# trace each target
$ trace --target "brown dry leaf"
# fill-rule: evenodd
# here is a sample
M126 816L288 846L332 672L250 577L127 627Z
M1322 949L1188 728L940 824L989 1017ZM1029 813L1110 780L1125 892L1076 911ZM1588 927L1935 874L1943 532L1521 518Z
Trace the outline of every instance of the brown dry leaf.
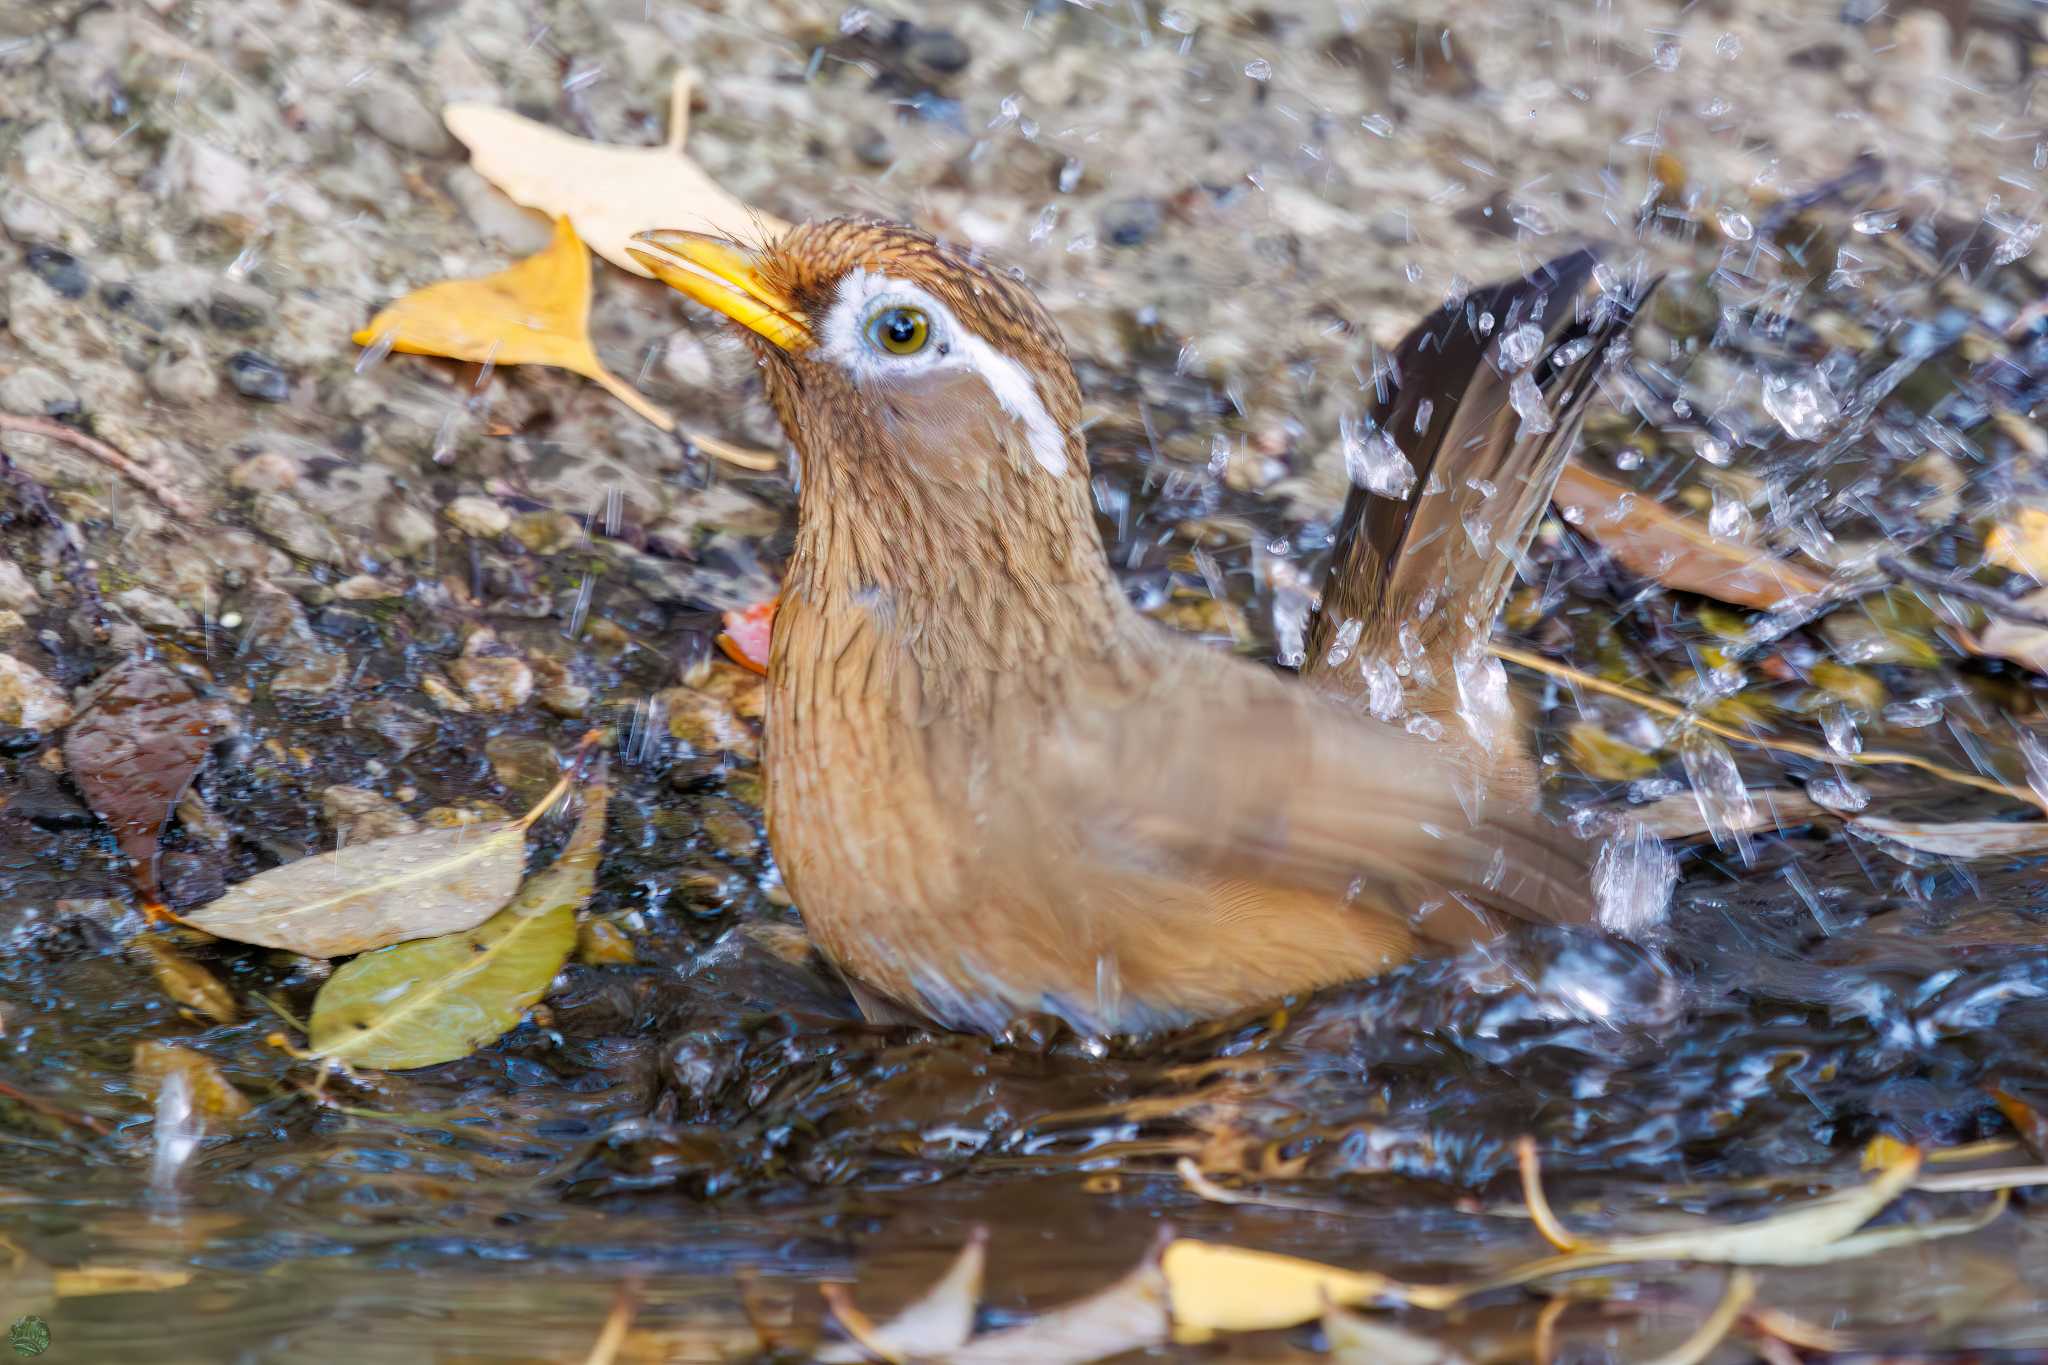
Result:
M1332 1306L1323 1313L1322 1325L1330 1358L1338 1365L1468 1365L1468 1358L1451 1348L1395 1326Z
M447 281L418 288L385 308L352 337L359 346L389 345L392 350L494 365L540 364L562 368L592 379L663 431L674 430L674 418L610 373L597 356L587 331L592 287L589 257L568 217L558 217L550 246L501 272L476 279Z
M668 143L659 147L608 145L581 139L496 106L458 102L444 107L443 119L451 133L468 147L476 171L520 205L574 220L584 243L617 267L644 278L653 277L627 250L637 232L677 227L749 241L765 241L783 233L789 225L745 204L722 189L684 153L691 83L679 72L672 87Z
M352 955L410 939L427 938L473 928L496 913L517 890L524 863L524 824L500 822L480 826L431 829L344 848L286 864L231 887L224 896L186 917L186 922L216 936L327 958Z
M2039 582L2048 583L2048 509L2035 506L2021 506L2010 520L1993 528L1986 539L1984 558L1992 564L2026 574Z
M1821 593L1831 585L1827 576L1775 557L1743 542L1715 535L1692 518L1674 512L1626 485L1601 477L1575 461L1566 463L1552 499L1569 521L1632 572L1667 587L1758 610L1776 609L1790 599Z
M112 669L95 684L92 699L66 733L63 749L67 770L93 810L109 825L130 863L137 888L147 907L161 905L157 871L161 831L214 744L226 731L230 720L221 702L203 698L189 681L159 663L137 657Z
M133 1051L132 1070L138 1089L154 1105L158 1090L171 1075L182 1075L187 1085L193 1110L211 1128L216 1129L250 1112L250 1102L220 1071L210 1058L194 1050L151 1040L136 1045Z
M2038 1159L2048 1160L2048 1116L2018 1097L2002 1089L1993 1088L1990 1092L1991 1097L2029 1152Z
M158 935L144 934L131 941L129 947L149 961L155 980L170 998L220 1023L234 1023L240 1013L233 994L207 969L185 958L168 942Z
M1925 853L1960 858L2010 857L2048 852L2048 820L1919 823L1869 817L1852 820L1847 827L1851 832L1891 842Z
M2048 628L1996 616L1973 636L1958 632L1957 636L1966 648L1978 654L2009 659L2042 674L2048 674ZM2016 600L2015 605L2040 613L2048 613L2048 587L2027 594Z

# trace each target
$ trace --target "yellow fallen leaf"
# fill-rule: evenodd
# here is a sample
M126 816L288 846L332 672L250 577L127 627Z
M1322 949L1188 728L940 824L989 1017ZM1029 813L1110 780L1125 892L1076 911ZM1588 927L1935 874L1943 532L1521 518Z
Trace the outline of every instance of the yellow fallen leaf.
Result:
M583 240L605 260L636 275L651 278L651 273L628 254L627 245L638 232L664 228L683 228L752 241L767 240L784 232L789 224L749 206L722 189L684 153L690 93L689 78L679 73L673 85L668 143L659 147L609 145L578 138L494 105L455 102L442 109L448 130L470 149L473 169L520 205L573 219Z
M352 338L359 346L387 345L395 351L497 365L541 364L562 368L590 378L663 431L674 430L674 419L610 373L598 358L588 335L591 277L588 255L568 217L559 217L549 247L492 276L432 284L409 293L382 310Z
M1385 1298L1424 1307L1443 1307L1455 1302L1464 1292L1454 1287L1412 1286L1369 1272L1355 1272L1280 1254L1181 1238L1168 1245L1160 1261L1168 1283L1175 1340L1195 1344L1217 1332L1279 1330L1319 1318L1328 1306L1357 1307Z
M2048 509L2023 505L2011 520L1993 528L1986 539L1985 558L1992 564L2027 574L2039 582L2048 583Z

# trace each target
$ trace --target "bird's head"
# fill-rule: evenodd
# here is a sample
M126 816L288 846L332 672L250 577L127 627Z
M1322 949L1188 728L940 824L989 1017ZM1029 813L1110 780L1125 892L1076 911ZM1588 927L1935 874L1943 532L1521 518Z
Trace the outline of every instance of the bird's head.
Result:
M1001 489L1017 478L1065 482L1085 479L1078 388L1057 326L1025 284L920 231L899 225L841 219L800 226L758 251L702 234L666 230L640 234L633 254L662 281L749 329L764 365L769 393L802 460L805 479L846 473L833 465L868 461L903 483Z

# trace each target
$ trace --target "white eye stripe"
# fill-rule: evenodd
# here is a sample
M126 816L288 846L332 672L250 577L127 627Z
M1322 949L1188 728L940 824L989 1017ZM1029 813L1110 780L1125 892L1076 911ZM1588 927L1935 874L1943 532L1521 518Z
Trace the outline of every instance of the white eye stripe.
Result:
M970 370L983 380L1003 411L1020 424L1035 463L1056 476L1067 471L1066 438L1046 408L1027 369L960 324L945 304L917 285L858 268L841 281L837 297L818 330L818 349L824 358L839 365L862 384L884 384L950 367ZM904 357L878 353L866 338L867 321L879 307L907 306L924 311L929 323L929 339L924 349Z

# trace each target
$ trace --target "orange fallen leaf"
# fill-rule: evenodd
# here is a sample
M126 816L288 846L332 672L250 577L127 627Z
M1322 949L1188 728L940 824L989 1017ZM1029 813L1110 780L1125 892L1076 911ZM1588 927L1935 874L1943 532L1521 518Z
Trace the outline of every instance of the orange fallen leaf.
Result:
M1573 460L1565 465L1552 499L1569 521L1632 572L1664 586L1759 610L1772 610L1791 598L1821 593L1830 586L1828 577L1731 538L1716 535L1693 519L1674 512L1625 485L1594 474Z
M730 659L753 672L765 675L768 667L773 622L779 603L779 596L739 611L728 611L723 614L724 629L716 638L718 646Z
M588 333L591 292L590 258L568 217L557 218L553 240L542 251L494 275L438 283L415 290L386 307L352 337L359 346L388 344L391 350L496 365L540 364L563 368L592 379L663 431L674 430L674 418L610 373L597 356Z

